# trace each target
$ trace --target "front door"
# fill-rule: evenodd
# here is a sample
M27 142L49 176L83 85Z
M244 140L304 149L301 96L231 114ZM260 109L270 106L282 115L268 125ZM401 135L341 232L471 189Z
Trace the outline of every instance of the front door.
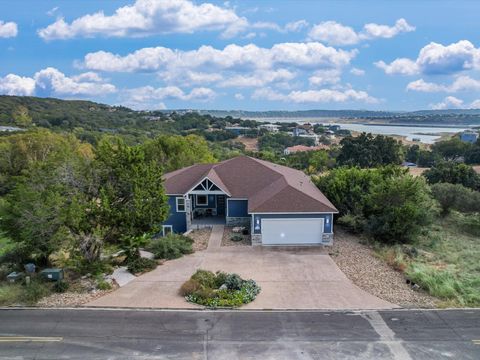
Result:
M225 195L218 195L216 196L217 200L217 215L225 215Z

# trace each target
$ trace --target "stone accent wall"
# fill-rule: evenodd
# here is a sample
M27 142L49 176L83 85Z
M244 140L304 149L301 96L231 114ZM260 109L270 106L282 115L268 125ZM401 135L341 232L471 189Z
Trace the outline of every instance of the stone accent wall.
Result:
M325 245L333 245L333 233L324 233L322 236L322 244Z
M251 241L253 246L260 245L262 244L262 235L260 234L252 234L251 237Z
M227 217L226 220L226 225L229 226L246 226L250 231L250 222L251 220L248 216L247 218L243 217Z

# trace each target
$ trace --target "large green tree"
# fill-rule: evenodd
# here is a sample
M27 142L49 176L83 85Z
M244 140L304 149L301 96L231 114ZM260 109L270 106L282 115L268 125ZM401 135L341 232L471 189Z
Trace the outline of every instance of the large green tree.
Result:
M172 171L184 167L199 163L210 163L216 161L209 148L207 143L204 138L193 134L186 136L173 136L161 135L152 140L146 142L141 146L144 152L145 158L156 163L166 172Z
M356 137L346 137L340 141L341 148L337 159L338 165L357 166L363 168L367 168L395 164L400 164L403 156L401 143L390 137L381 135L374 136L370 134L363 133Z
M99 184L99 194L98 205L99 223L106 232L107 239L115 241L120 239L158 231L161 223L166 220L169 210L167 198L164 191L162 176L162 169L159 163L147 157L144 149L140 146L128 146L119 138L105 138L99 143L95 153L95 166Z

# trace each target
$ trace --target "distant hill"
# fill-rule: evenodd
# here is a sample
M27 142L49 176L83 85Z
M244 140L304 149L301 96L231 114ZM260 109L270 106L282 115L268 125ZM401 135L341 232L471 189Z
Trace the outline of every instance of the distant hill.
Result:
M82 127L88 129L92 129L116 127L124 125L139 118L139 113L125 107L114 107L89 101L65 100L50 98L27 97L13 96L0 96L0 125L11 125L18 124L18 121L28 121L29 118L34 125L45 127L58 127L67 128ZM22 116L26 118L18 120Z
M480 126L480 109L424 110L411 112L389 111L345 110L268 111L250 111L234 110L230 111L216 110L189 110L137 111L121 106L111 106L90 101L66 100L47 98L12 96L0 96L0 125L7 126L26 126L30 123L42 127L67 130L82 129L82 131L107 132L116 132L120 131L137 136L151 136L160 132L165 133L176 133L197 129L206 129L210 125L227 121L231 123L238 123L240 119L257 119L261 121L270 121L305 118L334 118L354 122L365 122L401 124L476 125ZM229 117L234 119L224 119Z

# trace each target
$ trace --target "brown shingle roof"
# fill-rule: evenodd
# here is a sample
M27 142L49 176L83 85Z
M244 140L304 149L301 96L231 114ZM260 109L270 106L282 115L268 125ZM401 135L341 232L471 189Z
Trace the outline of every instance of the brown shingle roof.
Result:
M294 169L269 162L245 156L240 156L215 164L199 164L168 173L164 175L165 185L167 194L185 194L206 177L212 181L230 196L234 198L248 198L248 209L249 213L260 212L338 212L333 204L326 198L303 172Z

